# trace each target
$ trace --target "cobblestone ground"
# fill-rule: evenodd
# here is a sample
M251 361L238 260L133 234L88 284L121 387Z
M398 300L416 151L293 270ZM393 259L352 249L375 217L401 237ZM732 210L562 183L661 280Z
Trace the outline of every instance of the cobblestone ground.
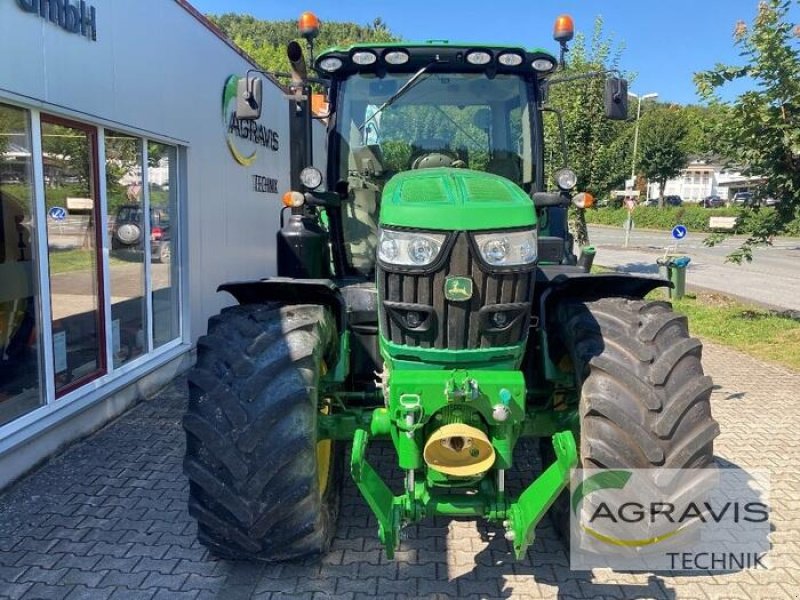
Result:
M216 561L195 541L195 526L186 511L187 484L180 470L184 444L180 421L186 397L185 379L180 379L147 402L142 403L86 441L75 445L0 497L0 598L168 598L374 598L597 598L800 598L800 446L798 442L800 374L764 364L730 350L706 343L705 366L716 382L713 408L723 430L715 449L721 459L748 469L766 468L771 471L773 519L771 569L701 576L570 571L564 548L545 518L526 561L514 561L499 530L469 521L432 520L411 530L394 562L387 560L377 540L375 521L349 481L345 484L342 513L332 551L319 562L269 565ZM392 477L391 448L385 445L373 451L373 460L387 477ZM523 469L538 469L539 464L522 464Z

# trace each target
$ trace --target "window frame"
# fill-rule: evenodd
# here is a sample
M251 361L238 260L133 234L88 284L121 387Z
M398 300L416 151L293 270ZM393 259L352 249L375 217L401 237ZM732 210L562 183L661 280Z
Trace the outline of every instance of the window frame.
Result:
M90 153L91 181L93 188L92 198L95 204L91 214L95 221L94 236L96 261L95 262L95 274L97 278L97 315L96 319L97 329L98 366L95 370L82 376L55 390L55 399L59 400L73 391L109 373L108 365L107 344L108 333L107 324L107 304L106 299L108 295L106 287L107 266L106 237L106 221L103 217L104 209L99 172L99 162L98 127L44 112L40 116L40 125L48 124L72 128L86 134L90 145ZM50 284L49 243L45 210L44 236L48 243L48 292L51 310L49 324L52 346L52 290ZM34 160L43 162L44 156L41 152ZM46 191L42 198L42 203L46 203ZM55 372L53 372L53 384L55 388Z

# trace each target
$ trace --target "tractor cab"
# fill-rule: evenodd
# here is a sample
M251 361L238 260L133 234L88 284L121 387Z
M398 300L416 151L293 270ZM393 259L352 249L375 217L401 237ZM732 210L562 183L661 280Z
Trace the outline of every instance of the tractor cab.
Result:
M491 187L496 177L479 177L484 174L502 177L527 194L542 188L537 131L541 129L541 117L536 109L539 91L538 81L556 69L556 59L545 51L439 42L416 44L357 45L327 50L315 60L316 71L330 82L329 103L334 114L328 140L328 181L347 183L348 197L342 216L342 229L348 269L369 277L374 273L377 255L379 211L387 184L396 175L411 171L420 172L421 181L449 181L451 168L471 172L470 182L484 181ZM439 191L429 186L428 200L441 201L442 186ZM439 176L421 172L436 168Z

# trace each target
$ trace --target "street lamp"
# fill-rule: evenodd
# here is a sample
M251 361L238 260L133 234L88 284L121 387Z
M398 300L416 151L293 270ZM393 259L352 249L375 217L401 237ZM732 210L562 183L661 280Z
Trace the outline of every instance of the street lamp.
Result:
M635 165L638 142L639 126L639 122L641 111L641 105L643 100L659 97L657 93L650 93L640 96L632 92L628 92L628 95L638 100L637 113L635 125L635 130L632 163L632 169L631 173L632 185L635 185Z

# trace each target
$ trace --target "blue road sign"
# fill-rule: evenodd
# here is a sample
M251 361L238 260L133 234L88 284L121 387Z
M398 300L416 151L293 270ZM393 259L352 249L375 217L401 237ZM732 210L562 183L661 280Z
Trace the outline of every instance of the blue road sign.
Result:
M688 232L685 226L680 224L675 226L672 230L672 237L677 240L680 240L686 237Z
M55 206L49 209L48 214L51 218L57 221L61 221L65 219L67 215L67 211L62 207Z

